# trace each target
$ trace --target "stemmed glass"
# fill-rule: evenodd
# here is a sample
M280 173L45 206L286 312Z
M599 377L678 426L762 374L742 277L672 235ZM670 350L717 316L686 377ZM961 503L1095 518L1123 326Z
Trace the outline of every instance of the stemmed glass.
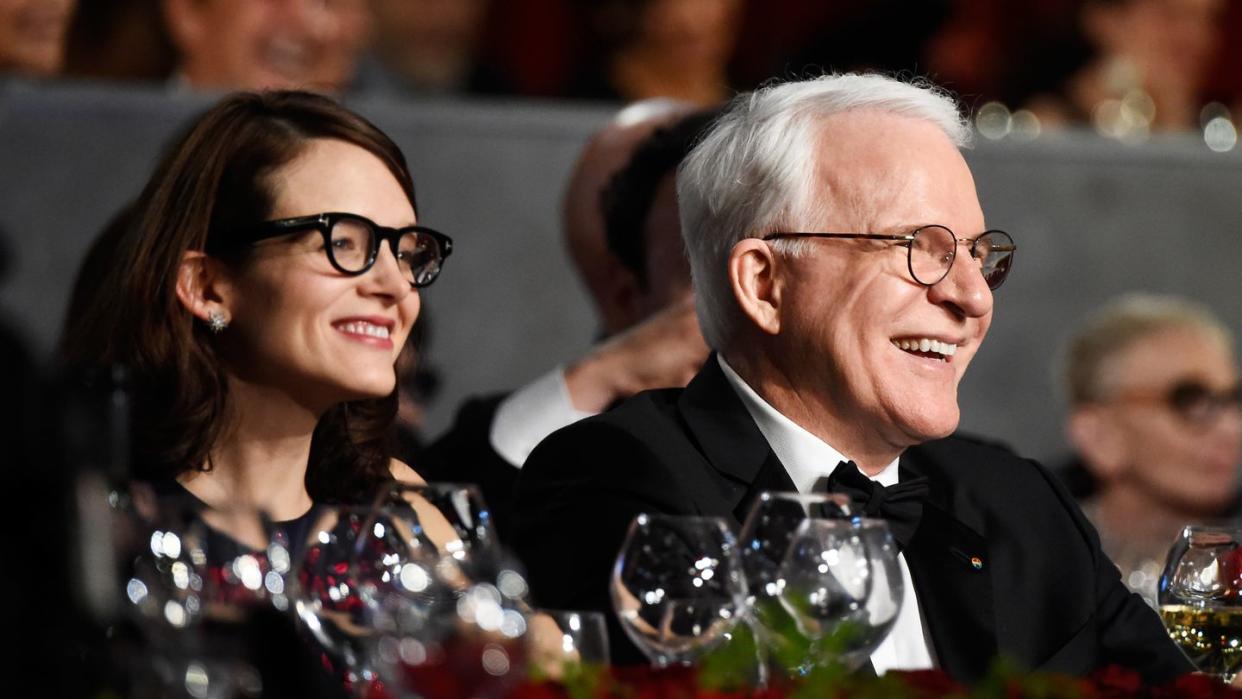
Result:
M766 684L769 666L774 665L784 672L810 667L811 640L802 635L794 619L779 601L784 584L780 569L799 526L808 518L848 519L853 511L848 496L828 493L764 492L756 498L739 534L742 562L749 590L749 613L745 620L755 634L759 647L758 684Z
M174 695L221 696L258 694L261 685L257 670L244 659L236 641L241 621L279 599L288 562L287 550L269 539L265 520L254 509L213 509L186 494L159 496L141 485L115 493L113 505L113 534L127 617L135 623L143 651L132 648L134 692L152 691Z
M414 485L394 482L384 487L374 502L373 512L395 526L401 537L427 553L426 561L434 561L428 572L434 600L421 593L410 600L410 590L379 590L370 601L378 615L379 641L376 650L377 668L391 689L412 691L424 697L484 696L502 693L521 675L525 660L529 607L525 577L516 561L504 551L495 538L488 509L475 486L439 483Z
M302 541L297 546L299 553L290 582L293 607L304 628L323 650L335 676L347 688L362 696L379 680L371 660L378 633L388 616L381 613L384 606L404 602L404 608L425 619L436 602L452 599L443 593L434 569L439 558L418 540L403 536L400 526L368 507L318 506Z
M807 519L798 527L781 566L778 597L782 605L794 619L801 633L816 643L814 656L823 661L837 660L853 670L861 667L890 631L897 618L903 595L903 580L897 558L898 551L886 524L881 520L854 518L846 520Z
M433 550L451 566L455 565L465 578L474 580L493 579L512 564L501 550L495 535L490 512L477 488L472 485L448 483L415 484L394 481L381 488L373 504L375 510L384 512L395 521L401 522L410 537Z
M1159 584L1158 597L1160 614L1171 637L1198 669L1229 684L1242 666L1242 546L1237 528L1191 525L1184 528L1171 549Z
M527 634L529 654L532 666L541 674L552 679L562 679L581 667L607 667L610 662L610 657L605 617L599 612L556 610L537 610L530 618L530 627Z
M745 613L747 589L734 537L721 518L640 514L632 523L614 567L610 587L613 606L626 633L655 666L690 665L721 643Z
M416 484L398 481L392 481L381 488L374 502L374 507L402 513L412 517L416 523L428 515L437 519L426 523L426 528L434 530L437 526L446 525L452 529L452 541L457 543L444 552L452 555L464 548L488 548L496 544L493 524L489 510L477 488L470 484L440 483Z

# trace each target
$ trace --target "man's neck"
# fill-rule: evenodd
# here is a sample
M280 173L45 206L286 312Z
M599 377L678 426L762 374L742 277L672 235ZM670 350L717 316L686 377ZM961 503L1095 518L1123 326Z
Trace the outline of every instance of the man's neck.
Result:
M813 435L854 461L860 470L869 477L875 477L900 456L904 448L864 434L865 420L844 418L837 414L836 406L815 400L811 391L798 391L798 382L762 357L739 353L725 353L723 357L743 381L774 409Z
M220 508L243 506L263 510L274 520L288 520L303 514L312 504L305 482L312 435L319 416L293 401L285 393L266 387L256 386L231 377L229 427L210 451L211 469L205 472L189 471L178 479L185 488L210 506Z

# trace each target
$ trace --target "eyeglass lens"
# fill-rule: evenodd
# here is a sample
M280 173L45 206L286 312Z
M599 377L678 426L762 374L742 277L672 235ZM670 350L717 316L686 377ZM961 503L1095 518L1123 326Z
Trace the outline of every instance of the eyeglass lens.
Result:
M937 225L931 225L915 230L909 249L910 258L909 262L910 272L919 283L933 286L947 275L956 256L958 240L952 231L945 227ZM980 262L983 276L990 289L997 289L1006 278L1012 263L1013 244L1011 238L1002 231L988 231L974 241L971 250L971 256Z
M364 222L351 219L340 219L335 222L331 230L331 244L329 251L337 265L346 272L359 273L366 271L373 263L378 251L379 242L376 238L376 231ZM399 239L396 247L398 264L402 274L406 279L417 286L427 285L438 275L443 257L439 242L430 235L420 231L407 231Z
M1228 408L1238 408L1242 403L1242 387L1237 386L1221 391L1213 391L1208 387L1196 382L1186 382L1178 384L1171 389L1167 399L1169 404L1182 418L1191 423L1199 425L1210 425Z

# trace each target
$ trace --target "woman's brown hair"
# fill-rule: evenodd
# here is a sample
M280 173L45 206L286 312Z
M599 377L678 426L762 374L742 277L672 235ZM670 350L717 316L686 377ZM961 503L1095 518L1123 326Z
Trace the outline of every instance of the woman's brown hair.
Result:
M242 262L248 248L241 237L248 228L269 218L275 202L271 176L302 153L312 139L336 139L362 147L384 162L417 210L411 175L400 149L373 124L327 97L299 91L231 94L201 116L164 155L141 196L95 288L78 315L70 320L61 346L71 366L127 365L133 378L134 476L146 479L168 479L191 469L210 469L210 450L228 426L228 383L224 363L211 332L182 305L174 291L179 267L186 251L204 251L233 265ZM389 472L389 431L397 406L396 391L384 398L339 404L320 418L313 437L305 487L316 501L348 500L366 496Z

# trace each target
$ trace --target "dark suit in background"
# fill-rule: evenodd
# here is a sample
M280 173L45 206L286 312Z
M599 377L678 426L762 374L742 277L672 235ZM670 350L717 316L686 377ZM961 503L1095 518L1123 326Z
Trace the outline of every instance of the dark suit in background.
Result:
M1162 682L1193 669L1168 639L1156 614L1122 585L1117 570L1101 552L1096 535L1063 487L1043 467L1002 448L957 436L910 448L900 458L901 479L927 475L932 489L918 528L905 554L939 666L959 681L978 680L998 653L1027 668L1081 675L1115 663L1139 671L1148 682ZM737 528L759 491L793 491L793 484L712 356L688 388L643 392L611 411L556 432L536 449L519 476L510 541L527 565L535 600L544 607L601 610L608 616L615 663L642 661L613 616L607 588L612 566L631 520L640 512L720 516ZM983 563L978 570L970 563L973 556Z

